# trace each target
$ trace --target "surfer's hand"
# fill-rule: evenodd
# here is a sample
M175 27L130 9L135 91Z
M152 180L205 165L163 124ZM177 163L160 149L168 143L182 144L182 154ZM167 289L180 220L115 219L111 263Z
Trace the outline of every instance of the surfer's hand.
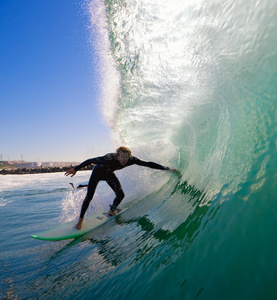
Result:
M180 176L181 174L181 172L179 170L175 169L169 169L168 171L172 173L176 173L175 174Z
M72 178L76 173L77 172L74 168L70 168L72 169L67 170L65 174L65 176L67 176L71 175Z
M178 170L175 169L172 169L168 167L167 167L164 169L170 172L174 172Z

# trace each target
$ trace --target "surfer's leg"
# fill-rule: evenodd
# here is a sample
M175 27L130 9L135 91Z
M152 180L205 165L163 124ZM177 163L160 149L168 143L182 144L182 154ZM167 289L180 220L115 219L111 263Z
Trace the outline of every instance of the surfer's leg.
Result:
M121 202L123 199L125 195L122 189L122 187L118 179L114 173L106 180L109 185L113 190L115 192L116 196L114 200L110 210L111 212L115 212L117 207Z
M80 216L80 218L82 218L83 220L86 210L87 210L90 203L93 197L97 186L100 180L100 179L96 174L92 174L88 184L87 193L82 205Z
M79 231L81 229L84 216L93 197L97 186L99 182L101 179L100 173L98 172L97 171L96 166L95 169L93 171L88 184L87 193L82 205L81 211L78 223L77 222L76 227Z

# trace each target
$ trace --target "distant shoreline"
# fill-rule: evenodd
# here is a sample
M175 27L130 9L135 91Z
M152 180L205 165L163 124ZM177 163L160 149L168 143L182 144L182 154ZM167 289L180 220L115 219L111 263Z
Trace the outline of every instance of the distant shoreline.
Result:
M26 168L8 169L4 169L0 170L0 175L18 175L31 174L50 173L65 172L69 169L73 167L74 166L68 166L66 167L50 167L32 168ZM93 164L82 169L83 170L92 170L93 168Z

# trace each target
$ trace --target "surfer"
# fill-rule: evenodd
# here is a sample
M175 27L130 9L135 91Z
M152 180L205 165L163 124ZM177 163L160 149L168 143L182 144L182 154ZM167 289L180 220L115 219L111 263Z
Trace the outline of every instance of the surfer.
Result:
M122 189L122 187L118 179L114 173L114 171L120 170L124 168L132 165L136 165L148 167L154 169L171 171L172 172L176 172L176 170L168 168L153 162L149 162L141 160L134 156L133 157L130 149L126 147L119 147L116 151L116 153L110 153L103 156L89 159L77 166L68 170L65 174L67 176L71 175L72 178L75 175L77 171L86 166L93 164L95 164L88 184L87 193L82 205L81 211L78 223L77 222L76 227L79 231L81 228L85 213L88 208L89 204L93 197L98 183L102 180L106 181L113 190L116 196L113 203L110 207L108 214L112 216L116 215L118 211L117 207L121 202L125 195Z

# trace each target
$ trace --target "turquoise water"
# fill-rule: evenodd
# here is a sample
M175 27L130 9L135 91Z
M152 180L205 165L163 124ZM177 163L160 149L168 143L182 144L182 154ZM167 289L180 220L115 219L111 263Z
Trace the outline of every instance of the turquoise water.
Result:
M182 299L276 299L277 242L275 230L277 224L276 183L276 122L277 68L276 1L200 1L121 1L89 2L89 13L100 34L93 44L101 53L99 66L102 71L103 98L101 102L104 115L113 132L115 146L122 144L132 147L134 155L177 168L181 171L183 177L144 168L133 167L117 172L126 194L124 202L131 206L120 217L76 240L50 243L29 239L29 235L77 217L85 191L73 191L68 188L70 180L61 174L0 176L1 251L0 296L4 299ZM104 183L99 188L88 213L107 209L113 196ZM75 184L88 181L89 172L80 172L73 178Z

